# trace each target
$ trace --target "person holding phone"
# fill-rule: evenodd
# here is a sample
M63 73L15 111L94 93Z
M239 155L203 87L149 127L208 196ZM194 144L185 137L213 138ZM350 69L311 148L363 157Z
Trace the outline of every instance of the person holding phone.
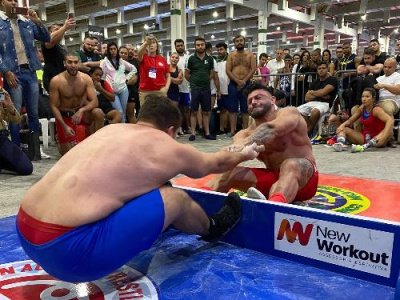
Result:
M33 167L32 163L24 152L16 145L10 141L8 137L9 133L6 126L5 121L9 124L15 123L19 123L21 120L20 114L19 114L14 105L8 92L0 88L0 173L3 169L14 172L20 175L29 175L33 172Z
M29 122L29 129L31 130L35 146L35 154L33 160L41 160L39 138L39 133L40 129L38 112L39 92L39 88L36 74L36 70L43 68L38 57L34 41L35 40L46 42L50 42L50 36L47 29L41 21L36 12L30 9L21 10L17 9L17 0L1 0L0 4L4 11L0 11L0 39L4 45L0 49L0 72L5 76L4 87L9 93L16 109L19 112L23 103L26 104ZM19 135L20 127L18 123L11 123L9 127L12 140L16 145L20 146L20 137ZM25 15L18 14L18 12L26 12Z
M74 28L76 24L73 14L69 13L64 23L65 24L52 24L49 28L51 38L49 42L42 42L41 47L44 59L45 64L43 68L44 73L43 76L43 85L46 91L49 92L49 85L52 78L65 70L64 63L64 57L67 53L67 49L65 45L61 44L65 34L67 31Z

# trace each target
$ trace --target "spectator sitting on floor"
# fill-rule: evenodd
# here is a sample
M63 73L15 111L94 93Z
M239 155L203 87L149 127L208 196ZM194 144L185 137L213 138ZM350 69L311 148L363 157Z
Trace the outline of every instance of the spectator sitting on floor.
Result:
M400 74L396 72L396 67L397 63L395 58L388 58L384 63L383 73L385 74L377 78L378 83L374 85L375 89L379 90L379 98L378 105L388 114L392 116L396 115L399 111L400 105Z
M95 87L98 101L99 103L99 107L103 112L105 116L105 124L114 124L122 122L122 117L119 111L113 107L111 103L115 100L115 95L113 90L110 84L106 81L101 79L103 75L103 71L101 67L92 67L89 73L91 77Z
M32 163L27 156L21 149L21 148L14 143L10 141L8 137L9 133L5 126L5 122L10 123L19 124L21 120L21 116L20 115L13 104L10 95L5 90L1 89L0 92L0 151L0 171L3 169L17 173L19 175L29 175L33 172L33 167Z
M328 112L331 105L336 96L338 87L338 83L336 77L329 76L328 71L328 63L320 61L317 66L318 79L311 83L309 90L305 95L305 99L306 103L298 107L299 111L306 121L309 134L313 131L319 120L321 116Z
M392 117L385 112L381 107L377 106L375 101L376 97L376 91L372 88L365 88L362 94L362 104L349 119L340 125L337 129L337 142L332 147L337 151L342 151L346 140L356 145L352 145L352 152L361 152L370 147L384 147L387 143L392 134L394 121ZM351 128L354 122L359 119L362 126L362 131L360 132Z

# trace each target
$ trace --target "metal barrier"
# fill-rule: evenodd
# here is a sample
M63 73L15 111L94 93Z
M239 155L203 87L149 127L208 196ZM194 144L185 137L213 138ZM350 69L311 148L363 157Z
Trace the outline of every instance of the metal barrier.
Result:
M286 96L286 105L291 106L298 106L305 103L305 95L307 92L311 83L316 80L318 76L316 72L308 72L304 73L287 73L269 74L268 76L256 75L252 79L261 81L263 77L267 77L268 81L268 85L278 90L282 90L279 86L280 80L284 79L288 81L290 85L290 92L283 90ZM341 108L349 108L347 103L343 100L343 91L347 89L350 85L351 81L356 75L356 69L352 70L340 70L336 72L334 76L338 79L338 91L339 103Z

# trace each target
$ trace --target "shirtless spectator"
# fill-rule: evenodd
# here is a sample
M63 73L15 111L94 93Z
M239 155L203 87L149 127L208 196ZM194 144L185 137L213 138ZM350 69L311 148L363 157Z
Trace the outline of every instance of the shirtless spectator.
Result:
M242 114L242 128L247 128L248 126L249 119L246 99L243 94L243 90L249 85L250 81L249 81L253 76L257 68L254 55L249 51L244 49L245 43L245 39L242 35L237 35L234 40L236 51L229 53L226 65L226 72L230 80L228 87L228 93L229 97L227 109L229 113L229 121L231 125L231 133L232 137L235 133L237 122L238 105Z
M17 229L22 246L28 255L48 273L63 281L74 282L89 282L104 277L122 266L142 251L150 248L161 233L171 225L178 230L199 235L206 241L213 241L223 236L239 222L241 207L240 198L234 193L230 194L219 212L209 217L199 205L183 190L169 186L165 183L180 173L196 178L212 173L223 172L246 160L256 158L258 148L255 143L239 152L230 152L223 150L213 153L203 153L188 145L178 143L175 138L181 120L178 109L165 97L149 95L140 113L138 124L117 124L106 127L73 149L57 162L49 172L24 195L17 219ZM154 147L155 140L161 147Z
M66 70L53 78L50 84L49 99L51 108L56 121L57 139L57 143L60 154L63 155L67 152L79 142L86 137L86 127L91 125L92 129L87 132L92 133L104 126L104 115L102 111L98 106L98 102L94 86L92 80L88 75L78 71L79 65L79 57L73 53L67 53L64 60Z
M318 79L312 82L308 91L305 96L306 103L298 107L299 112L306 119L308 133L311 134L318 122L321 116L328 112L337 94L338 87L338 83L336 78L329 75L328 70L328 63L320 61L317 65L317 69Z
M266 150L258 155L258 159L265 164L265 168L253 168L238 166L208 183L215 191L226 192L233 188L248 192L249 197L266 199L265 197L272 201L290 203L296 200L308 200L315 195L318 183L318 174L316 167L311 144L307 135L307 125L295 107L286 107L278 110L275 104L275 98L271 93L271 89L264 86L259 83L254 83L247 91L249 113L256 121L246 129L240 131L234 136L232 149L236 149L237 145L248 145L255 142L260 145L264 145Z

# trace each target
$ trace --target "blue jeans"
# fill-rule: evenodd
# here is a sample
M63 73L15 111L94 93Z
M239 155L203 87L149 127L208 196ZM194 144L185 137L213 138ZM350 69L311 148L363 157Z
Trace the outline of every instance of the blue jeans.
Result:
M21 68L19 71L15 72L17 79L17 84L18 84L16 88L12 88L8 85L7 80L4 80L5 89L9 92L15 107L19 112L24 104L27 110L28 116L28 121L29 129L34 132L39 132L40 130L38 110L39 94L39 88L37 80L36 73L28 69ZM20 146L20 138L19 134L20 128L20 124L10 123L9 128L12 140L16 145Z
M122 119L122 123L125 123L126 121L126 109L129 95L129 91L127 87L126 86L123 90L118 93L115 93L115 99L112 103L113 108L117 110L121 113Z

